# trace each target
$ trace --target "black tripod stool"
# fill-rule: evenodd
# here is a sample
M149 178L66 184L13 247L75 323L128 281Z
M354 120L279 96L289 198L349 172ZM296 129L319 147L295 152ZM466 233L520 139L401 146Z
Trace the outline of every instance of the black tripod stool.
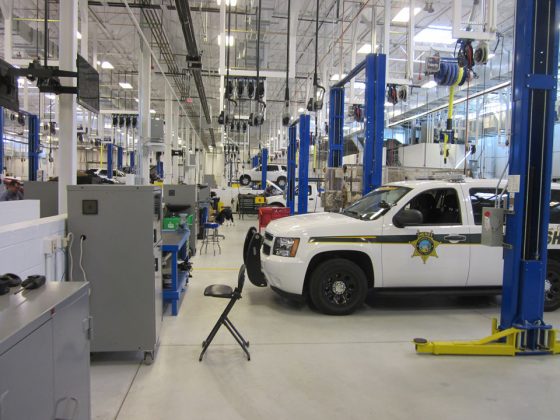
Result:
M237 301L242 297L241 295L245 279L245 265L242 265L239 270L237 287L234 289L227 285L216 284L208 286L204 291L204 295L217 298L229 298L230 300L228 304L211 331L207 338L202 344L203 348L198 361L202 361L204 354L214 338L220 327L224 325L232 335L241 347L247 356L247 358L250 362L250 354L248 350L249 342L245 340L229 319L228 315Z

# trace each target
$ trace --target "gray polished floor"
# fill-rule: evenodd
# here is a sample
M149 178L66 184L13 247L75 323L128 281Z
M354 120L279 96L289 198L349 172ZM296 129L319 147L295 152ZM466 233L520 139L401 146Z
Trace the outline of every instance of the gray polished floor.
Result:
M347 317L330 317L319 314L306 307L285 302L270 290L256 288L247 282L243 299L236 304L230 317L250 342L252 360L247 362L242 351L225 330L219 333L202 363L197 362L201 344L226 304L225 300L205 298L202 292L207 285L215 283L235 284L245 232L255 219L220 228L226 236L220 256L200 255L194 258L195 270L178 316L165 315L159 352L152 366L141 365L138 355L122 354L95 355L92 361L92 395L93 417L97 419L268 419L529 419L558 419L557 395L560 384L560 356L526 357L477 357L416 355L411 340L415 337L448 340L481 338L489 334L491 318L499 315L499 300L484 298L440 298L394 297L380 301L372 296L358 313ZM560 327L560 311L545 316L555 327Z

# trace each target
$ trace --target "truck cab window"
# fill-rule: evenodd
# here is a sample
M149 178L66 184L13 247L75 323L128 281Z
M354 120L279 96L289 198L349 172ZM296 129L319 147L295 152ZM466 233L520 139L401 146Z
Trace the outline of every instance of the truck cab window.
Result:
M413 198L404 208L417 210L421 212L423 217L423 225L460 225L462 222L460 205L456 190L451 188L445 189L435 189L422 192Z

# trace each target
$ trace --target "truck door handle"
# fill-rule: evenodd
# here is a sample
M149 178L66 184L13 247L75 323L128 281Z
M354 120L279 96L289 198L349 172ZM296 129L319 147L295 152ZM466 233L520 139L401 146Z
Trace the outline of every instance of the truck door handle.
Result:
M455 244L461 242L465 242L467 238L465 235L448 235L444 237L444 240L450 243Z
M314 201L314 198L309 198L310 201Z

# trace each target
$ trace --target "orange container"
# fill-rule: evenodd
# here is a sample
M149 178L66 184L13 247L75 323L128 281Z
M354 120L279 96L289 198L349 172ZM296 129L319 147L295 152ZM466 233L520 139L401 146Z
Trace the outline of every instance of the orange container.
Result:
M259 224L259 231L267 226L273 220L281 218L290 216L290 209L283 207L260 207L258 216Z

